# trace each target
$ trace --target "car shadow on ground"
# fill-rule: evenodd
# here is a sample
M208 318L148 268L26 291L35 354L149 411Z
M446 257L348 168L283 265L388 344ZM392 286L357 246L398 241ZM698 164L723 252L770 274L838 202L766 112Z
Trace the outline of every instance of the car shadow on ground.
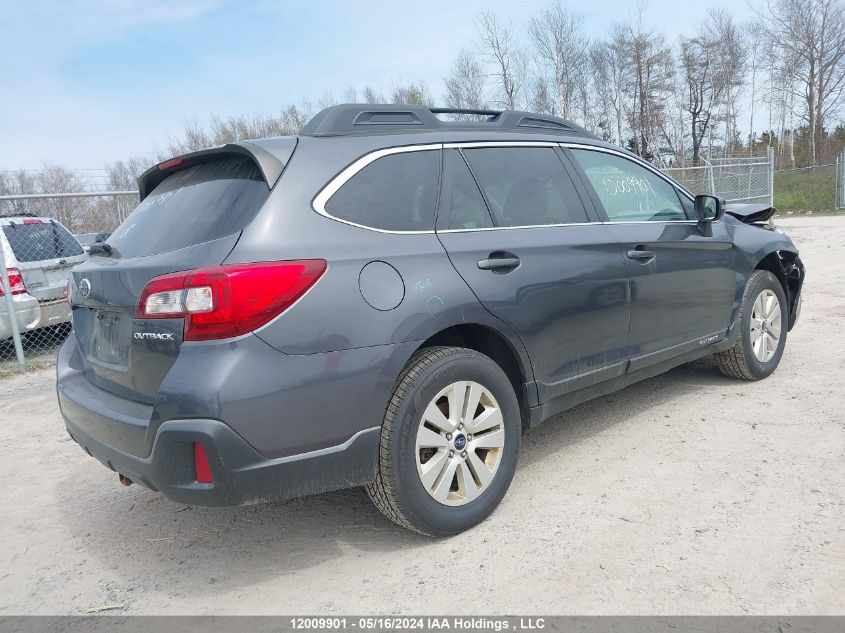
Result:
M163 496L136 485L126 489L117 485L117 476L104 470L93 477L90 469L101 467L90 459L69 464L65 478L56 482L55 493L59 512L77 546L80 560L94 558L130 583L143 583L167 592L162 578L176 566L190 577L211 585L208 590L229 590L327 563L358 550L361 554L393 552L422 547L449 547L448 539L432 540L399 528L381 516L361 488L314 496L283 503L230 508L190 507L168 501ZM523 472L566 448L651 409L665 410L673 400L689 392L735 382L722 376L711 362L698 362L637 384L619 392L575 407L529 433L524 439L519 468Z

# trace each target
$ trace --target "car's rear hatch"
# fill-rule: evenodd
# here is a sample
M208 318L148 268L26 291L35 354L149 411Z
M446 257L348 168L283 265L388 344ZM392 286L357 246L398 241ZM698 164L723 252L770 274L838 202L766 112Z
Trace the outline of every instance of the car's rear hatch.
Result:
M163 163L145 173L139 181L142 202L112 234L105 247L95 245L90 259L73 270L72 294L74 329L89 381L114 395L152 405L162 381L176 359L182 345L184 320L180 318L136 319L139 299L145 286L153 278L165 274L221 264L233 249L243 228L257 215L295 146L296 138L290 138L285 146L290 150L280 158L258 148L244 150L245 143L208 150Z
M85 259L85 253L80 244L64 226L52 219L28 218L18 221L12 221L1 228L14 256L28 293L36 298L41 304L63 299L70 268Z

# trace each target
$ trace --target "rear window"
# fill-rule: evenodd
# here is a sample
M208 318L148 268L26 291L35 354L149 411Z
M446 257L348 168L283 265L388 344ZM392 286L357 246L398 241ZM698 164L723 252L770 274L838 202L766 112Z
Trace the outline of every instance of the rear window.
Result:
M325 204L325 210L333 217L369 227L386 230L407 231L432 230L439 182L440 152L436 149L393 154L377 159L350 178Z
M113 233L107 241L122 257L133 257L160 253L187 247L234 234L242 230L255 216L269 195L269 190L256 164L244 159L223 159L204 163L175 172L160 183Z
M4 226L3 231L18 262L31 262L72 257L82 255L84 251L79 243L65 227L54 221L35 223L17 223Z

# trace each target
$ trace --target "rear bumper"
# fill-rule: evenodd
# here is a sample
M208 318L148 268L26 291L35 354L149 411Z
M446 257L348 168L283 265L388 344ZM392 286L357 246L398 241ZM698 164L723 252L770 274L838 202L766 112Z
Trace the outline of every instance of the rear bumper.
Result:
M90 455L96 458L109 468L152 490L159 491L172 500L186 504L211 506L236 505L272 501L282 501L296 497L360 485L374 478L373 456L377 453L380 428L361 431L342 445L308 453L273 459L262 456L223 422L212 420L176 420L163 423L157 432L152 453L146 458L140 458L110 446L86 434L65 417L66 425L70 436ZM213 483L208 484L196 482L193 455L193 443L202 443L206 450L213 475Z
M310 420L280 415L278 411L293 410L292 406L283 404L275 410L274 435L293 449L282 455L263 452L230 424L203 414L160 417L160 407L121 398L92 384L85 375L75 337L71 336L60 349L57 361L57 390L60 407L69 435L89 454L111 469L153 490L160 491L172 500L193 505L236 505L268 501L278 501L360 485L373 480L376 472L380 432L379 419L347 432L338 440L326 441L328 434L323 420L317 414ZM193 443L203 443L212 469L213 484L196 482ZM167 395L171 406L181 403L183 412L193 399L183 392L183 396ZM311 431L309 442L292 443L305 428ZM210 366L205 373L196 375L208 385L212 371ZM257 410L253 405L253 419L257 418ZM217 393L221 388L208 387ZM357 410L349 407L350 415ZM313 446L322 439L322 445Z
M40 302L34 297L28 294L22 294L14 297L15 313L17 319L18 329L21 334L41 328L68 322L71 318L71 311L66 301L62 298L50 301ZM12 329L6 304L5 297L0 302L0 341L12 337Z

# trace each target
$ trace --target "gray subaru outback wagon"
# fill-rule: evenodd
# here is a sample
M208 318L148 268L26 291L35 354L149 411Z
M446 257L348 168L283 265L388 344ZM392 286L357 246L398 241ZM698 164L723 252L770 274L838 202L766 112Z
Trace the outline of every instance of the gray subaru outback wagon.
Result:
M522 112L461 111L479 116L479 122L443 121L437 116L455 111L409 106L342 105L316 114L299 136L239 142L179 156L149 169L139 180L141 204L89 259L73 269L69 290L74 332L60 350L57 369L59 403L69 433L82 448L121 476L181 502L202 505L250 504L363 485L380 510L398 524L428 535L453 535L482 521L502 499L514 474L522 432L569 407L711 353L726 375L761 380L775 370L798 314L804 269L792 240L766 223L774 211L765 205L724 205L717 197L693 196L649 164L563 119Z

